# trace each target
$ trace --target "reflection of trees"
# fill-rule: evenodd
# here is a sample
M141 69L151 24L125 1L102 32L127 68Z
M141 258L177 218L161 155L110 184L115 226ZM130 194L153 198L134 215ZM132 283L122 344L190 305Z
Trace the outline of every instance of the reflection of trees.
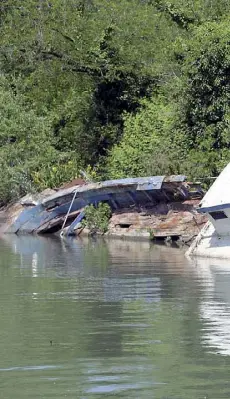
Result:
M205 267L203 261L197 267L188 264L180 250L154 246L149 243L140 243L96 240L92 241L62 240L44 237L19 237L15 239L10 237L7 244L3 245L0 261L0 288L1 298L0 305L1 337L0 346L2 367L13 365L30 365L39 364L67 365L66 371L46 371L47 375L70 374L74 378L79 380L79 384L92 387L93 383L89 381L89 370L97 376L102 374L118 378L128 385L145 387L138 392L138 398L145 398L154 392L155 398L183 398L190 399L207 397L219 399L220 387L223 386L223 397L229 397L230 388L225 384L229 377L230 363L229 357L223 357L217 354L227 348L226 343L230 342L227 319L230 311L229 284L225 273L221 274ZM218 334L224 338L222 343L217 341ZM133 397L128 393L124 391L124 397Z

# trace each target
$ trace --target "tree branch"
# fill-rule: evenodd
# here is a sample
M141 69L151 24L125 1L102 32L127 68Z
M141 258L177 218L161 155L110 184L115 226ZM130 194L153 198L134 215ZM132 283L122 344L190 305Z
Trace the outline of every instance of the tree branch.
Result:
M42 50L44 51L41 51L42 57L45 60L56 58L65 62L67 66L68 66L71 67L71 70L78 73L83 73L91 76L98 77L100 76L100 71L93 67L88 66L84 66L78 63L74 60L69 59L68 56L55 50L46 51ZM66 66L66 71L67 69L67 67Z

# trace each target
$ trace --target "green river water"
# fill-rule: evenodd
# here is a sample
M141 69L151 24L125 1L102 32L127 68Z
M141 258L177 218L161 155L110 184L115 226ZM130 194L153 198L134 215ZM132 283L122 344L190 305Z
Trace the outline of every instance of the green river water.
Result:
M82 241L43 237L29 237L6 236L0 243L0 399L72 398L87 399L111 398L162 399L212 399L230 398L230 262L201 260L187 261L182 250L144 243L119 241Z

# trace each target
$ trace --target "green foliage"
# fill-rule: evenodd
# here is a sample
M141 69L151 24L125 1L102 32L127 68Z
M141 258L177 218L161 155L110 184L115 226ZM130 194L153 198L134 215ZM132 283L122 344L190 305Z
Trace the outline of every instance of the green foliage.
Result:
M142 101L142 108L135 114L129 114L124 119L124 132L121 142L113 147L108 160L108 172L111 177L131 176L153 174L185 173L191 178L196 178L217 175L230 159L229 151L230 141L229 109L230 99L229 95L230 91L229 74L230 67L229 36L230 32L229 20L219 22L209 22L193 28L191 38L186 39L181 35L174 45L174 53L180 63L180 76L176 76L162 87L163 96L154 96L149 100Z
M222 165L229 161L230 131L230 83L229 79L230 61L229 34L230 36L229 20L221 22L206 23L195 30L192 38L187 41L184 56L185 60L183 66L183 88L181 92L180 118L183 124L186 135L186 141L188 152L188 157L196 169L197 165L201 174L215 175L219 172Z
M49 165L47 163L38 168L39 170L32 172L32 176L33 182L37 188L41 190L48 187L55 188L59 187L62 183L67 182L74 179L78 174L79 170L78 168L78 164L76 159L74 159L74 153L70 161L71 153L70 153L65 156L58 154L58 159L54 159L56 160L52 164L51 159Z
M16 198L25 194L26 192L44 188L48 186L53 186L67 180L77 173L76 164L73 167L70 154L61 153L55 149L55 141L52 135L52 120L47 116L38 116L33 109L29 108L23 101L23 97L17 94L10 88L5 79L0 79L0 111L1 115L0 136L0 198L2 203ZM50 177L54 170L54 164L56 169L56 180ZM71 173L68 171L71 167Z
M96 179L111 178L151 174L187 173L191 178L216 175L229 160L230 83L229 78L230 63L229 36L230 1L224 0L121 0L52 0L48 2L35 0L3 0L0 7L0 96L1 125L0 130L0 203L4 203L29 191L58 186L64 181L76 177L80 169L89 167Z
M138 176L171 173L179 169L179 163L173 151L173 144L171 136L175 115L175 111L172 105L167 104L164 98L160 97L149 100L143 101L141 110L135 115L126 115L124 121L124 133L121 142L113 147L108 160L107 170L110 177L115 178Z
M173 0L169 1L165 0L149 0L149 3L155 5L159 11L166 15L173 21L182 29L188 29L194 26L199 25L207 21L217 20L222 18L224 16L230 11L230 5L228 0L207 0L203 1L199 0Z
M104 234L108 229L109 220L111 216L111 210L110 206L106 203L99 203L96 207L92 205L90 205L85 208L85 218L82 223L83 225L89 229L91 234L99 233Z
M123 125L122 112L134 112L138 109L141 98L151 95L152 91L158 84L159 77L165 75L172 66L161 62L177 31L177 27L167 22L164 16L159 16L155 8L137 0L113 1L95 0L91 2L84 2L83 8L73 0L66 1L60 0L48 3L43 2L37 7L35 0L29 0L22 7L20 3L9 9L1 30L0 43L0 58L1 68L10 80L15 75L22 81L21 90L31 105L42 115L48 111L54 114L54 131L57 142L58 149L75 151L83 164L94 164L100 156L105 156L108 149L122 137Z

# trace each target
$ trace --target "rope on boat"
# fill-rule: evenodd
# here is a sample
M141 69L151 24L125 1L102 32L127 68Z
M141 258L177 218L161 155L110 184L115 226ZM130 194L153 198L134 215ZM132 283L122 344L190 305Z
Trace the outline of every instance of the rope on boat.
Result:
M76 192L75 190L74 195L71 202L67 213L63 222L62 228L61 229L60 236L63 236L63 231L67 220L73 205L75 199L77 194L77 190Z

